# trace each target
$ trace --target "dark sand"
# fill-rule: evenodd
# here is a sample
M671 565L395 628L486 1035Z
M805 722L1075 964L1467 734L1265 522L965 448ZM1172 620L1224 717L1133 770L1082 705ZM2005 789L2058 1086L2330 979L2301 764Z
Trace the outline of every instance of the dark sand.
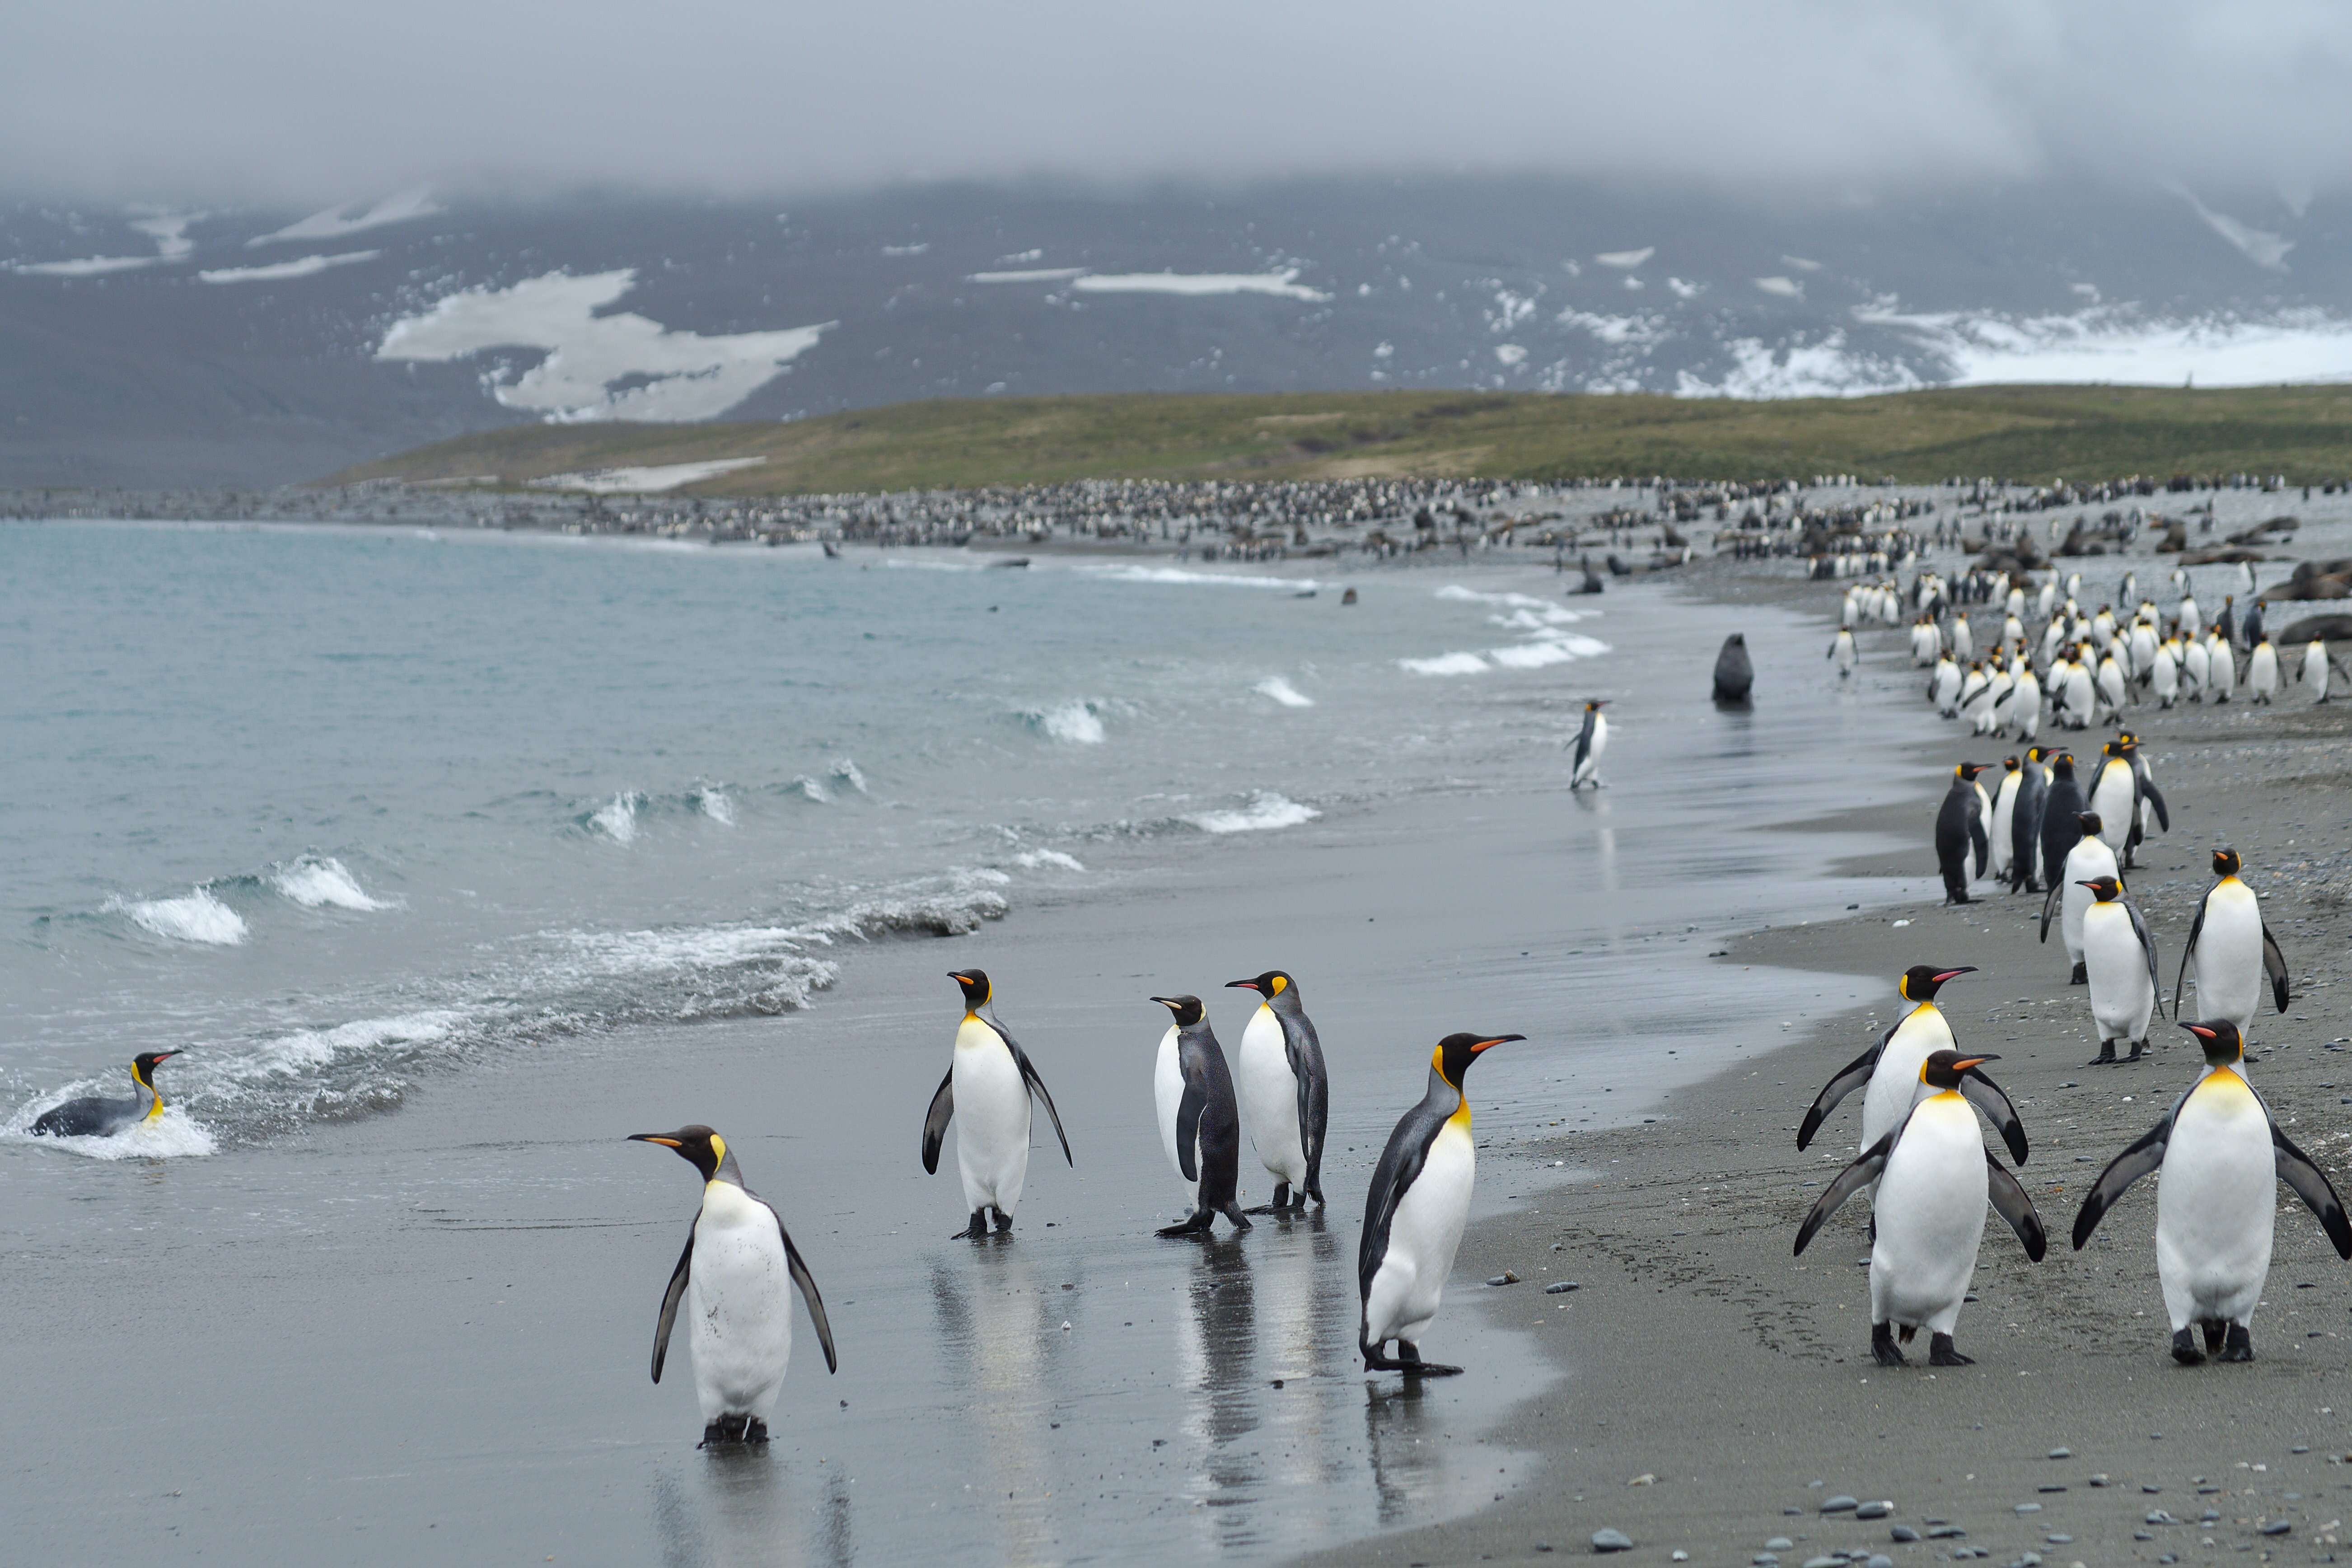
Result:
M1514 1412L1495 1441L1548 1456L1532 1482L1475 1517L1343 1548L1328 1562L1452 1563L1591 1553L1593 1531L1612 1527L1633 1539L1627 1562L1748 1563L1772 1542L1790 1568L1835 1552L1889 1552L1898 1563L1942 1563L1962 1546L2000 1563L2206 1561L2241 1551L2260 1561L2330 1561L2352 1501L2352 1278L2305 1209L2282 1186L2275 1255L2249 1365L2175 1366L2155 1273L2152 1182L2134 1187L2080 1255L2066 1241L2083 1191L2109 1158L2158 1119L2200 1066L2189 1037L2162 1025L2142 1066L2095 1069L2086 992L2068 986L2063 947L2034 941L2040 899L1990 890L1971 908L1940 908L1928 834L1946 768L1963 756L1993 762L2016 747L1970 740L1955 726L1949 742L1916 748L1917 801L1836 817L1836 828L1897 827L1916 847L1838 868L1909 879L1917 905L1736 939L1695 1008L1736 1019L1764 965L1876 975L1885 1001L1859 1011L1795 1019L1788 1047L1677 1096L1655 1123L1565 1136L1506 1158L1566 1162L1590 1179L1538 1206L1473 1226L1456 1279L1516 1271L1526 1283L1486 1294L1494 1318L1534 1330L1568 1376ZM2259 1020L2251 1075L2290 1134L2352 1192L2352 992L2344 988L2352 904L2352 703L2315 709L2296 692L2273 709L2191 707L2132 714L2175 816L2130 880L2156 931L2167 1000L2212 846L2238 847L2296 982L2289 1014ZM1853 1155L1860 1100L1843 1104L1811 1152L1794 1149L1795 1123L1822 1084L1893 1020L1898 971L1923 961L1980 966L1943 994L1960 1041L2003 1057L1992 1071L2016 1101L2033 1146L2023 1176L2053 1239L2040 1267L1994 1218L1956 1340L1977 1365L1931 1372L1916 1341L1910 1369L1877 1369L1868 1359L1866 1203L1850 1204L1800 1260L1790 1248L1820 1185ZM1723 598L1835 606L1837 586L1732 579L1714 585ZM1867 635L1863 679L1880 688L1915 683L1896 630ZM1838 1496L1894 1502L1881 1521L1820 1511ZM1961 1526L1966 1536L1897 1545L1891 1527ZM1496 1159L1480 1180L1512 1179Z

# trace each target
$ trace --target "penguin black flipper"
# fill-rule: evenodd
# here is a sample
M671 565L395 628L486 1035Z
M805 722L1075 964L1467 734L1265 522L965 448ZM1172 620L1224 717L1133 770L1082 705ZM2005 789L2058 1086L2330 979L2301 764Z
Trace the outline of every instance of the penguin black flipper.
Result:
M1200 1127L1209 1100L1202 1075L1187 1071L1176 1118L1176 1141L1179 1169L1185 1181L1197 1184L1200 1180L1197 1149Z
M2046 1257L2047 1235L2029 1195L2008 1170L1987 1150L1989 1195L1994 1208L2017 1235L2032 1261L2038 1263Z
M1278 1016L1284 1030L1286 1059L1297 1086L1297 1113L1307 1172L1306 1190L1320 1201L1320 1162L1328 1128L1328 1077L1318 1037L1310 1021L1302 1016L1294 1020L1286 1015Z
M838 1366L835 1342L822 1298L812 1274L793 1243L779 1215L770 1205L772 1214L776 1219L791 1277L800 1291L826 1358L829 1372L837 1373Z
M953 1114L952 1066L935 1093L928 1111L923 1130L921 1152L923 1164L927 1173L936 1173L944 1137Z
M1880 1040L1832 1078L1802 1119L1797 1139L1797 1149L1805 1150L1829 1114L1848 1095L1870 1082L1885 1045L1891 1040L1899 1024L1885 1032Z
M2291 1000L2288 968L2281 950L2265 924L2263 932L2264 971L2272 984L2276 1009L2281 1015L2285 1012Z
M2028 1144L2020 1119L2004 1091L1979 1068L1970 1068L1960 1078L1959 1092L1994 1123L2017 1164L2021 1167L2028 1160Z
M2152 1130L2120 1152L2102 1173L2084 1199L2073 1226L2072 1241L2074 1250L2082 1250L2105 1214L2133 1183L2160 1168L2168 1152L2169 1136L2179 1104L2177 1100L2172 1111Z
M2284 1132L2273 1120L2271 1129L2277 1173L2315 1214L2341 1258L2352 1259L2352 1224L2326 1174Z
M1989 837L1982 810L1979 805L1971 800L1969 815L1969 831L1975 856L1975 877L1979 879L1984 876L1990 857Z
M2150 777L2136 773L2143 795L2155 807L2160 828L2168 835L2169 829L2168 809L2160 791Z
M2039 939L2045 945L2050 926L2062 900L2064 884L2063 874L2049 878L2049 886L2041 917Z
M1359 1261L1360 1301L1368 1299L1371 1286L1388 1252L1391 1221L1401 1198L1419 1177L1425 1163L1429 1147L1443 1124L1442 1119L1425 1121L1410 1112L1393 1131L1374 1170L1360 1240Z
M658 1316L651 1363L651 1380L658 1385L665 1366L667 1350L674 1327L677 1308L688 1284L694 1245L694 1227L689 1226L688 1237L666 1289Z
M2178 1021L2187 967L2201 933L2210 893L2210 889L2208 895L2200 900L2190 931L2185 942L2174 993L2174 1020ZM2267 969L2270 953L2273 950L2265 928L2265 964Z
M1045 1108L1055 1131L1068 1163L1074 1168L1075 1162L1055 1106L1036 1068L1018 1045L1000 1028L998 1032L1012 1053L1024 1080L1032 1094Z
M1882 1175L1888 1157L1901 1133L1900 1127L1881 1139L1842 1172L1819 1199L1801 1226L1792 1255L1801 1255L1815 1234L1852 1194Z
M2136 904L2127 899L2122 900L2135 934L2142 947L2151 984L2160 998L2160 982L2156 948L2151 932L2141 911Z

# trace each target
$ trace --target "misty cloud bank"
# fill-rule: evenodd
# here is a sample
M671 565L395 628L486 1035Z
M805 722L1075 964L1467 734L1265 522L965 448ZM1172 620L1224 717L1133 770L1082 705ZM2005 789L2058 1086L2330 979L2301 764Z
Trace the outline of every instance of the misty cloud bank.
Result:
M317 204L417 184L537 189L590 184L786 194L931 179L1247 180L1323 172L1542 171L1789 188L1828 200L1899 183L2074 178L2284 193L2292 205L2340 181L2352 135L2352 7L2319 0L1827 0L1802 5L1683 0L1641 5L1486 0L1115 7L1055 0L1013 8L906 0L829 6L603 0L430 0L364 9L232 1L88 0L16 9L0 60L0 190L67 198Z

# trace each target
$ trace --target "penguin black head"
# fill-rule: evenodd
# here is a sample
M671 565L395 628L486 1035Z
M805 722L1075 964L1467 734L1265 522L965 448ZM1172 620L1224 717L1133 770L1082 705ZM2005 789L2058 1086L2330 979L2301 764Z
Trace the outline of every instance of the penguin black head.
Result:
M1744 634L1736 632L1727 637L1727 646L1734 646L1744 647Z
M2179 1026L2200 1038L2208 1065L2218 1067L2232 1065L2243 1059L2243 1044L2238 1026L2227 1018L2180 1024Z
M2073 777L2074 759L2072 753L2061 752L2051 760L2054 773L2058 776L2069 778Z
M2018 772L2021 765L2021 761L2018 756L2012 755L2003 759L2001 764L2005 772Z
M2215 849L2212 856L2212 868L2216 878L2228 878L2239 875L2242 865L2241 858L2235 850L2227 847Z
M1944 1048L1932 1053L1922 1065L1920 1077L1923 1083L1940 1091L1958 1089L1961 1079L1987 1062L2000 1059L1997 1055L1965 1055L1955 1049Z
M2026 758L2029 763L2038 763L2043 762L2049 754L2046 749L2036 746L2029 749Z
M962 990L968 1011L974 1011L989 1003L992 994L990 980L984 972L976 968L950 973L949 977L958 982Z
M2103 829L2103 820L2098 813L2093 812L2084 812L2077 814L2078 824L2085 837L2097 837Z
M2120 896L2122 889L2120 881L2112 876L2078 881L2076 885L2081 886L2092 891L2096 900L2102 903L2110 901Z
M131 1067L135 1081L143 1087L153 1089L152 1074L154 1068L162 1061L183 1053L179 1049L159 1052L143 1053L134 1058Z
M1239 988L1255 990L1269 1003L1276 997L1293 989L1295 983L1286 972L1269 971L1254 978L1226 983L1226 988Z
M1488 1037L1469 1033L1456 1033L1444 1037L1433 1052L1432 1068L1449 1084L1459 1091L1467 1068L1479 1054L1497 1045L1525 1039L1519 1034Z
M1201 1022L1204 1015L1203 1005L1198 997L1191 995L1154 996L1150 999L1170 1008L1174 1023L1180 1027L1189 1027Z
M1962 974L1976 972L1975 966L1942 967L1922 964L1910 967L1898 979L1898 993L1906 1000L1923 1003L1934 1000L1942 984Z
M1595 711L1607 705L1611 700L1597 699L1595 700L1589 700L1585 706L1587 712Z
M670 1148L695 1166L707 1183L719 1177L721 1168L731 1159L725 1140L708 1125L691 1124L668 1133L629 1135L629 1141L638 1141Z
M1979 773L1986 770L1987 764L1963 763L1956 766L1955 774L1958 779L1967 782L1973 782Z

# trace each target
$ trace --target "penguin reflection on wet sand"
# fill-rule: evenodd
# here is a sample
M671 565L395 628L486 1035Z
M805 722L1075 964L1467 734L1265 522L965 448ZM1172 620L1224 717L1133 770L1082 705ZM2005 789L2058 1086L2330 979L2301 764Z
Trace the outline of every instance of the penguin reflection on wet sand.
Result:
M745 1187L740 1168L724 1138L710 1127L694 1123L669 1133L630 1135L632 1140L668 1147L695 1166L705 1183L700 1208L662 1300L651 1362L652 1381L659 1384L681 1300L687 1301L690 1352L705 1427L703 1444L769 1441L768 1423L785 1377L792 1349L792 1289L799 1288L832 1372L837 1372L837 1356L821 1294L775 1209Z
M1319 1038L1304 1008L1295 979L1284 971L1270 971L1256 977L1227 983L1227 987L1254 991L1263 998L1242 1037L1237 1089L1251 1143L1276 1184L1271 1204L1247 1212L1276 1214L1306 1209L1308 1198L1323 1206L1320 1167L1328 1123L1328 1085Z
M1155 1068L1155 1101L1164 1149L1188 1189L1193 1207L1189 1218L1156 1231L1162 1238L1208 1233L1221 1213L1238 1229L1253 1228L1238 1205L1238 1174L1241 1132L1238 1105L1228 1064L1197 996L1150 997L1171 1011L1172 1022L1160 1044Z
M1591 700L1586 703L1581 728L1575 741L1570 788L1572 792L1588 784L1597 789L1606 786L1597 773L1599 761L1608 742L1608 721L1601 711L1609 700Z
M965 1011L956 1035L951 1065L931 1100L922 1132L921 1155L926 1173L936 1173L945 1131L959 1108L964 1114L958 1140L959 1168L970 1218L967 1228L950 1237L978 1240L989 1235L988 1214L992 1208L998 1233L1009 1231L1024 1186L1030 1147L1032 1097L1044 1105L1068 1162L1075 1167L1066 1137L1050 1095L1034 1064L992 1014L992 986L985 972L974 969L950 973L964 992Z
M62 1137L106 1137L162 1116L165 1104L152 1079L153 1068L164 1060L183 1053L175 1050L139 1054L130 1065L134 1083L134 1094L119 1100L98 1096L85 1096L65 1101L41 1113L29 1129L30 1135Z
M2340 1258L2352 1259L2352 1225L2326 1176L2279 1128L2266 1105L2243 1078L2243 1042L2234 1023L2220 1018L2181 1025L2204 1045L2205 1070L2156 1127L2119 1153L2095 1182L2073 1226L2073 1247L2082 1249L2106 1212L2136 1180L2159 1170L2156 1241L2159 1279L2172 1332L2172 1355L2184 1365L2200 1363L2210 1353L2228 1363L2252 1360L2249 1323L2266 1279L2273 1251L2277 1183L2283 1179L2317 1216ZM2192 1327L2203 1332L2201 1352L2192 1336Z
M1526 1037L1458 1033L1444 1037L1433 1052L1425 1096L1394 1128L1376 1165L1367 1200L1359 1249L1360 1349L1367 1371L1397 1370L1411 1375L1454 1375L1461 1368L1423 1362L1417 1342L1436 1315L1465 1224L1475 1181L1475 1154L1464 1077L1478 1055L1494 1047ZM1398 1347L1393 1360L1383 1352L1391 1339Z
M1798 1256L1842 1204L1855 1192L1875 1184L1870 1276L1873 1360L1883 1366L1906 1363L1896 1340L1908 1343L1921 1326L1930 1330L1930 1365L1971 1364L1954 1346L1953 1331L1969 1290L1983 1235L1988 1199L2018 1236L2031 1259L2039 1263L2047 1253L2044 1229L2027 1193L1985 1147L1975 1109L1960 1091L1969 1076L1997 1057L1943 1050L1933 1053L1920 1069L1920 1081L1930 1092L1913 1107L1902 1125L1869 1147L1832 1183L1801 1225L1793 1249Z

